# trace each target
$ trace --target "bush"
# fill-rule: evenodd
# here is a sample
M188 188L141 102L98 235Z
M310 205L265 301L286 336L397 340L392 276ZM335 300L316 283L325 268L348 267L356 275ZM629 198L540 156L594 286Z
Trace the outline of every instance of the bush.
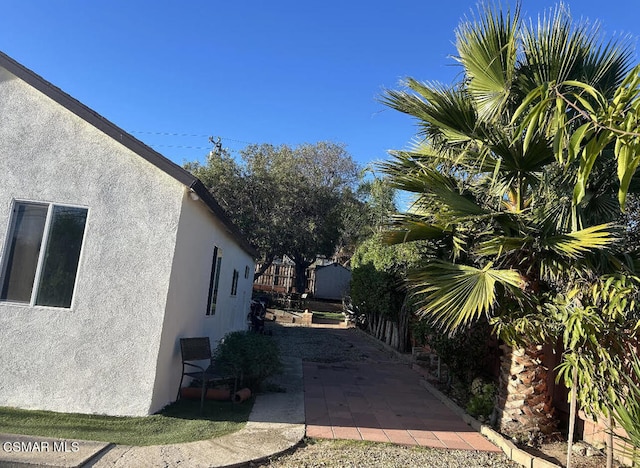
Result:
M218 366L224 371L242 378L243 384L255 391L259 390L265 379L282 371L283 367L278 346L272 337L251 332L238 331L227 334L215 351L215 359Z
M496 385L492 383L488 383L477 377L472 383L471 388L471 393L473 394L466 407L466 411L471 415L475 417L481 416L484 418L488 417L493 411L495 404L495 398L497 391Z
M454 335L448 335L429 325L422 325L422 332L426 333L424 340L429 347L437 353L443 363L447 365L451 377L461 382L467 388L474 377L485 373L486 360L489 353L488 345L491 335L491 330L487 322L477 322L469 328Z

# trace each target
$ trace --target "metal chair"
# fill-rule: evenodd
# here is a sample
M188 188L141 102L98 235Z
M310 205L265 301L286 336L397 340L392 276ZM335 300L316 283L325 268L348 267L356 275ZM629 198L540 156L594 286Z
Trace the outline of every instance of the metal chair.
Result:
M185 376L191 377L201 382L201 401L200 410L202 411L208 382L212 382L228 380L228 376L224 375L215 369L212 351L210 345L209 337L197 337L195 338L181 338L180 342L182 358L182 373L178 391L177 400L181 395L181 391L183 380ZM207 359L210 363L206 368L194 363L194 361L202 361ZM190 371L186 368L196 369Z

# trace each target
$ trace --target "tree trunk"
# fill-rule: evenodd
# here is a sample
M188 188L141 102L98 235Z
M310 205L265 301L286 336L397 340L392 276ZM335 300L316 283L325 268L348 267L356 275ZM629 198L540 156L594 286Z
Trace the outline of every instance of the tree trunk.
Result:
M382 332L382 324L383 322L381 318L377 315L375 317L375 327L374 336L378 339L380 339Z
M542 364L544 356L542 346L531 346L524 349L518 349L504 344L499 347L504 351L501 357L500 377L497 410L499 430L506 435L513 436L526 440L539 433L547 435L555 431L557 426L557 421L554 415L547 384L547 370Z
M606 462L606 468L613 468L614 442L614 422L611 408L609 408L608 421L607 445Z
M395 349L398 349L399 341L398 327L397 323L394 322L392 328L392 333L390 345L392 347Z
M408 304L408 295L406 295L398 315L398 342L397 349L401 352L407 351L407 346L409 335L409 324L410 308Z
M308 262L295 259L295 289L298 294L302 294L306 292L307 278L307 267L311 264Z
M574 366L572 374L572 386L570 392L570 410L567 447L566 468L571 468L572 453L573 449L573 444L575 429L575 423L577 408L577 395L578 373L578 367Z
M260 264L260 268L254 273L254 281L255 281L266 272L267 269L272 265L273 261L273 256L269 257L266 257L269 259L264 261L264 262Z

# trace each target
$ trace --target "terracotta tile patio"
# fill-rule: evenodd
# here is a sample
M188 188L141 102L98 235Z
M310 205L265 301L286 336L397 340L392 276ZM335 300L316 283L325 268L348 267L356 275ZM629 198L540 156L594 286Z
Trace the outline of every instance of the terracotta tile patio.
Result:
M304 362L305 405L307 437L362 440L442 448L502 452L498 448L473 429L419 384L421 377L402 362L390 356L376 347L365 337L345 331L346 335L354 346L358 346L368 358L364 361L355 362L325 363Z

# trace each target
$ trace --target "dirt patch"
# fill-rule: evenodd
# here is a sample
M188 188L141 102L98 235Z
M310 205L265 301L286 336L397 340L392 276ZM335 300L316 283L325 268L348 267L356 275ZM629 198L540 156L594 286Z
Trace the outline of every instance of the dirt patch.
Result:
M536 456L547 460L560 466L566 466L567 450L568 445L566 441L551 442L543 443L541 447L537 448L527 447L520 447L524 450ZM574 452L572 455L572 468L603 468L606 464L606 458L603 453L590 456L582 455ZM616 468L623 466L614 460L613 466Z

